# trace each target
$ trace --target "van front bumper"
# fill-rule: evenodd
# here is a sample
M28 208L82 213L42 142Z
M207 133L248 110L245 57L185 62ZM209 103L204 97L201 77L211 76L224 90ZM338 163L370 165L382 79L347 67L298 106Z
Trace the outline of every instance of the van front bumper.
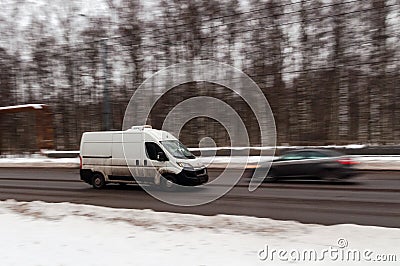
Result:
M208 182L209 178L208 175L207 170L208 169L204 168L203 169L192 171L183 169L178 175L178 179L179 185L188 186L195 186L203 184Z

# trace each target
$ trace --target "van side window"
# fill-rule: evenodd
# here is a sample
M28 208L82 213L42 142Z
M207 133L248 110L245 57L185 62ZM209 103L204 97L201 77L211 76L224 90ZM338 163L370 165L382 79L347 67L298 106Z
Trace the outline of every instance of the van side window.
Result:
M159 152L163 152L163 151L156 143L150 142L146 142L145 145L146 149L147 157L152 160L157 160L157 155Z

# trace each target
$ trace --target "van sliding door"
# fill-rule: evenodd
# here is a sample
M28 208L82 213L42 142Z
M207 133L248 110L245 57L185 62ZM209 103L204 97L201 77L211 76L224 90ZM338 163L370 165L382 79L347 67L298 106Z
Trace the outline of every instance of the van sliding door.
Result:
M112 160L113 164L112 171L114 178L123 177L121 180L125 180L127 176L128 177L132 176L135 178L139 178L143 176L143 172L139 162L142 161L143 156L143 152L141 138L140 134L124 134L123 139L122 138L122 134L115 134L113 139Z

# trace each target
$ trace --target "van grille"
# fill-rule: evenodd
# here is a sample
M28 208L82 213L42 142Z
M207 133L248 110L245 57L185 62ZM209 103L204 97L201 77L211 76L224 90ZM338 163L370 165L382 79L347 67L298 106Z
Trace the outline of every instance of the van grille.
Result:
M185 171L186 175L189 177L195 177L199 176L204 175L206 174L206 170L204 169L200 169L202 170L192 171Z

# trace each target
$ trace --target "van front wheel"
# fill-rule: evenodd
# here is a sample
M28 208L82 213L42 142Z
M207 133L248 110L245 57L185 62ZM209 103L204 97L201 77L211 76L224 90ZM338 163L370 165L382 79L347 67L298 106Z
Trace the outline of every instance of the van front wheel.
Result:
M161 185L163 190L166 191L173 192L171 191L176 191L177 187L177 180L175 176L173 175L167 175L163 177L165 178L161 178Z
M93 188L97 189L101 189L105 187L106 183L104 177L101 173L94 173L92 177L92 184Z

